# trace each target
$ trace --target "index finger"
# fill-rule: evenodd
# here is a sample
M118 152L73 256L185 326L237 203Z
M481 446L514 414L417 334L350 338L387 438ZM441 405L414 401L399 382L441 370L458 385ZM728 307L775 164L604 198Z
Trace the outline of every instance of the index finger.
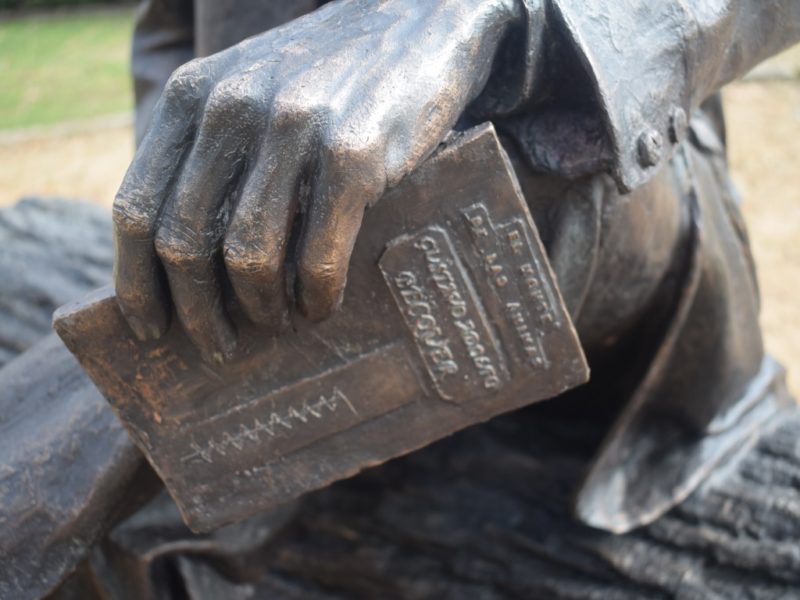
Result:
M156 107L153 121L126 174L114 202L113 217L115 248L116 252L114 274L116 293L120 308L135 335L142 341L160 337L169 326L170 307L165 275L155 252L154 239L160 212L169 194L194 129L195 111L202 96L203 80L188 66L184 66L173 75Z

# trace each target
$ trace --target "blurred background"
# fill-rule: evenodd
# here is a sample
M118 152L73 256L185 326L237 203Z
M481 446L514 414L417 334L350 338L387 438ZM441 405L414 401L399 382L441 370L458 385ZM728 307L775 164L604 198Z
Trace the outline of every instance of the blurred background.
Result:
M25 196L55 196L82 199L109 206L132 155L132 96L128 62L135 3L126 2L95 3L90 0L0 0L0 206L11 204ZM729 122L730 158L735 179L741 191L761 281L763 304L762 320L769 350L789 367L790 386L800 398L800 208L800 45L756 68L747 78L726 88L724 96Z

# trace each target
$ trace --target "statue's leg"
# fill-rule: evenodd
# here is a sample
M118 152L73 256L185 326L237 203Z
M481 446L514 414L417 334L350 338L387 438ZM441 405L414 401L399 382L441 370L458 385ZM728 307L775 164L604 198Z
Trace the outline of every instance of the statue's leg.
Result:
M182 552L173 557L182 587L191 598L235 597L239 594L273 598L517 598L792 598L800 585L800 491L800 448L796 441L800 426L800 410L787 404L762 422L760 428L740 444L740 452L705 473L705 481L680 505L651 524L624 535L614 535L581 525L571 514L572 496L608 427L606 397L599 394L580 405L563 398L499 418L456 435L426 449L305 497L296 519L263 560L261 577L243 584L208 561ZM665 453L684 440L674 439L659 447ZM713 398L697 396L699 407L713 406ZM776 378L774 394L786 394ZM630 493L623 487L611 493Z
M55 308L86 293L110 280L113 257L110 216L108 211L92 204L52 199L29 198L21 201L16 205L0 209L0 305L0 367L52 332L51 319Z
M700 599L765 598L796 598L800 589L800 409L789 408L739 461L715 473L689 499L652 524L625 535L615 535L580 525L570 513L571 495L584 470L597 425L579 415L557 415L539 406L523 414L500 417L487 426L470 429L438 444L310 497L291 531L282 538L253 597L286 598L475 598L590 599L695 598ZM228 581L196 562L184 561L183 567L191 586L202 580L220 597L235 597Z
M0 259L0 451L0 598L36 598L48 592L85 557L90 547L131 507L146 500L144 463L109 407L56 336L49 333L53 308L109 279L112 259L109 220L107 213L91 205L52 201L31 200L0 210L0 237L3 241ZM144 476L137 485L137 475Z
M53 588L85 558L93 545L120 519L147 500L158 483L136 449L106 402L55 335L49 335L0 369L0 557L0 598L38 598Z
M800 448L797 444L800 420L797 409L789 407L744 457L715 474L687 501L654 524L619 537L578 525L570 515L570 496L603 432L592 419L576 412L564 415L554 403L500 418L305 499L300 514L267 556L256 552L257 562L243 560L235 573L197 555L204 544L174 544L171 564L180 576L176 583L194 597L235 597L235 592L282 598L381 597L513 597L544 598L739 597L743 589L753 597L791 597L800 584L800 485ZM81 397L81 375L59 346L47 341L34 347L0 371L4 483L15 478L14 491L25 489L5 458L32 456L5 440L16 427L34 427L31 439L41 430L35 429L47 416L60 427L73 423L90 423L94 432L108 410L95 396L98 413L49 410L57 399ZM37 496L26 505L3 498L0 510L22 506L28 510L0 520L4 558L8 556L9 536L28 514L46 541L77 552L52 556L50 573L68 572L60 558L77 558L87 544L63 526L81 512L58 513L66 520L50 524L29 507L43 507L44 493L80 482L73 469L84 455L75 452L69 465L56 462L59 451L41 454L24 485L47 481L46 472L65 475L33 490ZM32 537L27 538L28 557L36 561L36 581L27 580L23 562L0 562L3 585L1 597L35 597L44 572ZM104 550L112 545L134 548L137 537L148 525L135 518L116 530L94 557L112 556ZM247 559L246 527L217 538ZM99 222L82 231L81 244L104 231L108 226ZM39 403L20 384L38 385L39 395L51 404ZM6 211L0 215L5 238L10 240ZM65 272L58 256L50 258L55 270ZM3 276L12 281L21 274L19 270ZM3 254L3 266L17 255ZM162 523L154 522L158 531L166 531ZM249 584L231 583L246 577ZM81 444L65 445L74 452Z
M755 429L741 430L735 455L722 462L709 453L713 468L703 470L703 481L687 499L652 523L619 536L581 525L572 514L572 497L608 427L601 414L606 397L598 393L579 406L563 398L495 419L491 423L464 431L428 448L306 497L296 520L274 546L259 583L238 584L201 560L185 555L177 558L182 582L191 598L234 597L238 594L272 598L571 598L578 599L703 598L797 598L800 584L800 409L782 401L789 397L777 373L763 398L782 397ZM703 437L640 437L640 443L654 442L653 454L673 457L675 448L702 446ZM695 400L699 414L720 407L713 394L716 386L732 380L721 377L684 398ZM686 452L687 464L669 465L664 474L697 473L697 457ZM710 176L697 183L710 193L725 180ZM731 323L710 312L707 325L726 327ZM623 481L608 494L630 494ZM720 217L710 209L711 197L704 199L708 219ZM721 270L728 253L712 254ZM732 435L741 424L728 412ZM623 456L617 464L616 474L627 469ZM696 357L700 361L721 356L713 353ZM697 155L705 170L714 164ZM741 328L753 323L733 322Z
M0 282L0 417L0 598L40 598L68 578L55 593L57 597L91 598L99 587L101 596L146 598L169 588L176 553L204 553L215 558L221 569L245 579L266 542L294 511L291 506L203 536L194 535L183 524L173 501L163 492L147 503L162 486L128 437L118 419L75 360L50 329L53 309L110 281L113 257L109 211L87 204L37 198L0 210ZM102 538L122 520L110 536Z

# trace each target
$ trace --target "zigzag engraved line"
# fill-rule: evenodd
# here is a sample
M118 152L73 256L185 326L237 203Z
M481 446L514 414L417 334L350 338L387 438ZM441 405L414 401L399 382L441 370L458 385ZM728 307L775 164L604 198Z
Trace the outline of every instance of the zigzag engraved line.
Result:
M271 412L266 423L262 422L259 418L255 418L252 427L248 427L244 423L240 424L238 433L223 432L219 442L211 438L203 446L192 440L189 446L192 452L182 457L180 461L185 462L198 458L212 464L214 452L224 457L231 448L237 451L242 451L246 440L256 443L260 441L260 433L265 433L271 437L275 437L280 431L277 427L289 430L306 423L312 418L318 420L323 419L326 415L336 411L341 400L357 415L355 410L345 395L336 386L330 397L321 396L317 402L309 404L306 400L300 409L290 406L285 415L281 415L276 412Z

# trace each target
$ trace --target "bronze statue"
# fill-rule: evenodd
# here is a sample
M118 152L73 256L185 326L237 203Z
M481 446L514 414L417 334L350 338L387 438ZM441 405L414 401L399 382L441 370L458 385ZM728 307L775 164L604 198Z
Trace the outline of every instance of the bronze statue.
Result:
M399 191L461 136L488 120L496 129L533 222L551 266L565 318L572 321L592 372L589 383L547 403L506 417L521 427L529 410L603 423L604 441L593 446L591 463L577 493L576 518L599 529L621 533L655 521L768 428L790 402L779 367L764 354L757 320L758 292L746 234L726 168L724 120L717 90L800 37L800 5L794 0L664 0L652 3L556 0L340 0L336 2L241 0L146 0L140 9L134 43L138 150L114 204L116 298L132 341L125 348L156 348L158 340L182 330L198 355L190 368L227 370L258 339L288 339L291 328L323 329L345 300L370 289L357 255L350 264L357 238L391 241L403 209L382 209L382 202L402 202ZM98 542L91 564L77 571L107 582L131 573L132 556L147 567L166 546L142 533L146 522L176 523L173 507L163 496L134 513L159 485L66 350L51 338L30 349L1 370L3 412L27 428L7 428L0 445L8 449L6 486L0 481L0 552L11 558L0 569L0 596L36 597L52 590ZM98 414L105 428L92 443L109 449L104 459L70 454L69 468L85 478L68 503L49 486L32 495L74 543L53 544L40 519L22 519L31 500L12 495L12 487L65 468L57 440L79 440L87 420L59 421L58 436L36 436L36 421L19 408L21 396L46 399L49 393L29 373L47 362L68 385L72 414ZM169 542L191 554L220 543L237 567L228 578L253 577L252 565L236 558L267 547L277 524L292 518L286 510L262 513L216 537L193 538L185 531ZM211 494L194 508L196 523L212 526L233 517L200 519L203 509L233 501L211 487ZM137 577L151 594L165 575ZM464 421L411 444L408 450L463 426ZM258 544L224 544L223 539L242 539L257 529ZM145 435L136 440L149 454L164 452ZM187 474L157 468L174 494L173 479ZM129 426L140 417L114 403ZM94 351L65 336L82 358ZM187 562L179 562L185 579L198 585ZM566 350L561 358L582 364L582 354ZM128 358L116 353L108 362L117 368ZM561 388L581 382L578 368ZM392 217L373 232L381 211ZM103 535L127 516L112 538ZM473 171L481 160L462 161Z
M238 324L238 348L224 365L204 360L181 327L173 327L159 340L140 342L125 324L117 299L109 289L58 310L55 329L114 407L179 506L188 526L203 532L271 508L502 413L558 395L588 381L587 363L509 162L490 124L453 136L433 156L389 192L367 214L351 259L348 290L342 306L322 324L295 318L292 328L275 336L244 318L230 303L232 321Z

